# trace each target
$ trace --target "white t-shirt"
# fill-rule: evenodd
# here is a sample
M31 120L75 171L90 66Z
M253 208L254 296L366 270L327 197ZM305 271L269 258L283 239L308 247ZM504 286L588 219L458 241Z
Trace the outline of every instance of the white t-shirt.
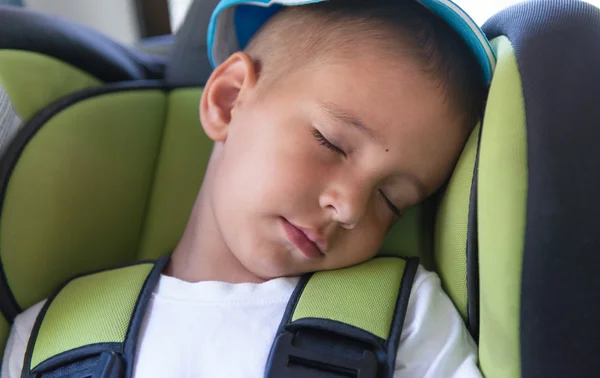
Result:
M218 282L189 283L167 276L161 276L150 301L140 332L134 372L134 378L220 378L262 378L271 346L288 301L297 283L298 278L281 278L258 284L233 284ZM456 309L441 288L438 276L419 267L412 290L397 355L395 377L458 377L462 378L481 377L477 364L477 349ZM6 348L2 369L2 378L20 378L27 342L37 315L43 305L42 301L16 317Z

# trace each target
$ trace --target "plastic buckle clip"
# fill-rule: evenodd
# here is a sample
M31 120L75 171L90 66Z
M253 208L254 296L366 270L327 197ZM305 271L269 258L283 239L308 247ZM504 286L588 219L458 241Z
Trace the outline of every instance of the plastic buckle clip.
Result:
M364 349L360 359L347 358L340 354L327 353L313 349L303 348L294 345L294 334L288 331L280 335L276 338L270 359L266 378L340 378L344 377L359 378L376 378L378 369L378 362L374 353L368 349Z

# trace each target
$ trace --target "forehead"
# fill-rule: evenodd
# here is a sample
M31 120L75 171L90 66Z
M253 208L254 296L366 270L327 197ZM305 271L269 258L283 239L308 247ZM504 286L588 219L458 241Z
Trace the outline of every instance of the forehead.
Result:
M408 57L391 59L389 55L361 50L361 54L351 59L342 59L318 62L297 71L289 81L291 85L286 89L295 91L298 96L308 101L322 105L323 113L334 118L349 118L348 115L353 115L371 128L378 130L384 134L388 131L409 131L413 129L438 131L442 125L453 121L453 115L446 100L445 95L439 83L419 68L416 62Z

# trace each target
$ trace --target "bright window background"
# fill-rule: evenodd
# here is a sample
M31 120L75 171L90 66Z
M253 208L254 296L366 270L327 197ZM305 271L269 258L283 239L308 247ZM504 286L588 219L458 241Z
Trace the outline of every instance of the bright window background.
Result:
M173 33L177 31L184 19L191 4L194 0L169 0L169 8L171 25ZM195 0L198 1L203 1L201 0Z
M480 25L481 25L494 14L511 5L521 2L523 0L454 0L454 2L460 6ZM178 29L184 19L190 4L193 0L169 0L172 27L174 33ZM600 0L586 0L586 1L599 7L600 7Z

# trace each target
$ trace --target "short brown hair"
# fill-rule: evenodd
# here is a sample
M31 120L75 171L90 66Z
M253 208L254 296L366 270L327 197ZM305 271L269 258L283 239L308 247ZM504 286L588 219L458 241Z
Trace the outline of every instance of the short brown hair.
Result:
M451 106L463 116L466 123L472 128L481 119L487 90L483 79L483 73L474 55L463 40L447 23L414 0L330 0L307 5L283 7L253 37L245 50L259 65L260 75L274 80L304 64L310 58L324 55L328 51L346 46L351 49L350 53L359 53L361 46L355 43L357 35L365 36L368 43L378 45L386 51L397 51L415 59L423 71L439 82Z

